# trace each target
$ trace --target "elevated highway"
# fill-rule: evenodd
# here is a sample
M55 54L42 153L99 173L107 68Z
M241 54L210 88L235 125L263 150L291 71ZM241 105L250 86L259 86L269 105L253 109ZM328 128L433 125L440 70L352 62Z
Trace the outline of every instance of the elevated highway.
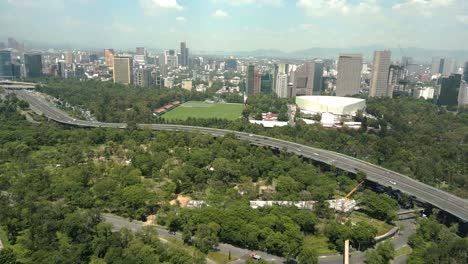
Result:
M416 197L419 200L428 203L461 219L466 222L468 219L468 200L460 198L448 193L428 185L415 180L397 172L346 155L331 151L316 148L270 137L228 130L201 127L177 125L157 124L139 124L139 128L146 129L168 131L179 131L201 133L216 136L223 136L227 134L233 134L239 139L246 140L255 145L268 147L292 153L333 166L352 173L359 171L367 173L367 179L383 186L390 187ZM32 110L39 114L43 114L50 119L60 123L72 125L80 127L100 127L125 128L128 126L124 123L109 123L85 121L72 118L66 113L58 109L51 103L44 99L40 94L34 92L17 90L15 91L9 91L17 94L17 96L29 102Z

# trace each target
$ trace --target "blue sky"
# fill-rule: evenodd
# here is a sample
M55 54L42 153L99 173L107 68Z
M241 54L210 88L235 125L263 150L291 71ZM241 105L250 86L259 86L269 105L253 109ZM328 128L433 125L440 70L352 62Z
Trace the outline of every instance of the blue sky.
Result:
M152 48L162 48L177 47L180 41L187 41L190 48L197 50L226 51L239 51L261 49L275 49L290 51L318 47L357 47L375 45L386 47L417 47L431 49L468 49L468 0L0 0L0 37L4 39L9 36L19 39L49 43L85 45L98 48L105 47L122 48L140 46Z

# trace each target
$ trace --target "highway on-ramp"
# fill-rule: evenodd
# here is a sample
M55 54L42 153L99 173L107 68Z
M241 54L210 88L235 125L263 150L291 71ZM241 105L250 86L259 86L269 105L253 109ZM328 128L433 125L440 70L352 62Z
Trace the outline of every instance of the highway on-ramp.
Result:
M139 124L138 126L143 129L193 132L206 134L210 134L214 136L223 136L227 134L233 134L239 139L246 140L255 145L273 148L292 153L327 164L346 171L354 173L360 171L366 173L368 180L375 182L381 185L393 188L415 197L421 201L426 202L463 220L468 222L468 200L460 198L426 184L422 183L402 174L384 168L359 159L335 152L316 148L270 137L228 130L201 127L177 125L157 124ZM29 102L31 109L37 113L43 114L50 119L60 123L83 127L101 127L126 128L128 124L122 123L110 123L86 121L72 118L65 112L55 107L55 104L50 102L40 93L29 91L16 90L14 91L7 91L16 93L18 97Z

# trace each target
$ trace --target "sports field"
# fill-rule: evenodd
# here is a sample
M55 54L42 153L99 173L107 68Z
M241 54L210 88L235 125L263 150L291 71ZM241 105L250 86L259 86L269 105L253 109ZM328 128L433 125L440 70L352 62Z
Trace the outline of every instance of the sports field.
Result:
M193 101L189 101L174 109L162 115L163 118L170 120L178 119L181 120L185 120L190 117L195 118L220 118L224 119L233 120L238 119L241 115L244 105L242 104L222 104L212 103Z

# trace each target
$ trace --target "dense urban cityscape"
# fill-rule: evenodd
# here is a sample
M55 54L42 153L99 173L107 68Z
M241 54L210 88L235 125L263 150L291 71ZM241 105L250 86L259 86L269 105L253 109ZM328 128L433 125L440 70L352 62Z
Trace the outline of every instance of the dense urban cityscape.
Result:
M33 263L160 263L189 264L262 263L333 264L468 263L468 51L460 44L466 39L467 7L462 0L391 0L392 4L380 1L238 0L185 1L181 0L138 0L136 4L86 0L63 1L9 1L0 4L0 23L10 25L0 31L0 264ZM55 33L48 26L50 13L54 13ZM451 28L433 22L443 18ZM308 48L307 42L320 43L316 48ZM436 35L447 40L441 46ZM34 25L29 18L39 18Z

